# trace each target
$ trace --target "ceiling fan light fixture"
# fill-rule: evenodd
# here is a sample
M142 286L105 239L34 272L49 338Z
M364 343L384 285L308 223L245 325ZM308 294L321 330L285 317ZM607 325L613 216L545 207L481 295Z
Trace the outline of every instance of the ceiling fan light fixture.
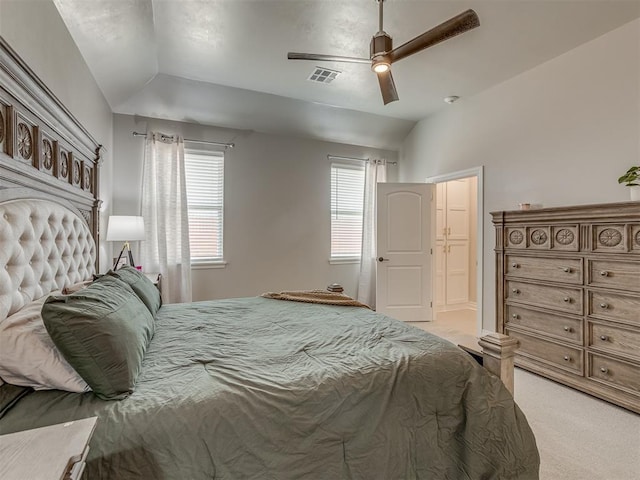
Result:
M387 72L390 68L389 63L380 62L379 63L373 64L372 68L374 72L378 73L382 73Z
M391 63L389 57L386 55L377 55L372 58L372 70L376 73L383 73L389 71Z

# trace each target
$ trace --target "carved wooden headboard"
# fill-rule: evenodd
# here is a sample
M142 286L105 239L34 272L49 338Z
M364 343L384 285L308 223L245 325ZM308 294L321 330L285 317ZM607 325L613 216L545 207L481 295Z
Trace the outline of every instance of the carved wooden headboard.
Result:
M101 161L101 147L89 133L4 40L0 36L0 189L15 187L25 187L66 200L78 209L88 224L97 244L99 244L99 168ZM100 263L96 251L96 267Z

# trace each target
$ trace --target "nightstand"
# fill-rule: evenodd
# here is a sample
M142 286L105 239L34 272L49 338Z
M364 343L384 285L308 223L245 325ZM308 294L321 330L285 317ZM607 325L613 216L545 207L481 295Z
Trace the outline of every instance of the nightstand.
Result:
M144 273L144 274L156 287L160 292L161 290L161 285L162 275L159 273Z
M8 434L0 435L0 477L4 480L57 480L64 479L75 480L80 479L85 467L85 462L89 449L88 445L96 425L97 416L84 419Z

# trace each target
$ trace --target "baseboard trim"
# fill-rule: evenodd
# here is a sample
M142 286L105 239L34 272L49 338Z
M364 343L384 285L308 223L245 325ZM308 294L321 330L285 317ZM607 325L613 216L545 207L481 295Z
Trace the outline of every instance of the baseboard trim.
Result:
M449 305L441 307L436 307L436 313L442 313L454 311L465 310L477 310L477 305L473 303L464 303L462 304Z

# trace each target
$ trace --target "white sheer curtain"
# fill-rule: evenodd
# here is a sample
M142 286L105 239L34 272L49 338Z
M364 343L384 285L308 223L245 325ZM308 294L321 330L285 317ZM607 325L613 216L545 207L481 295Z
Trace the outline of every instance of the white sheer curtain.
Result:
M148 272L158 272L162 274L161 288L163 303L190 302L192 298L188 213L184 157L184 140L180 137L173 137L150 131L146 136L145 145L142 190L142 215L144 219L146 240L141 242L141 259L144 270Z
M381 160L372 160L366 164L365 173L362 246L358 291L357 300L375 309L376 277L376 235L375 231L376 213L376 184L386 182L386 163Z

